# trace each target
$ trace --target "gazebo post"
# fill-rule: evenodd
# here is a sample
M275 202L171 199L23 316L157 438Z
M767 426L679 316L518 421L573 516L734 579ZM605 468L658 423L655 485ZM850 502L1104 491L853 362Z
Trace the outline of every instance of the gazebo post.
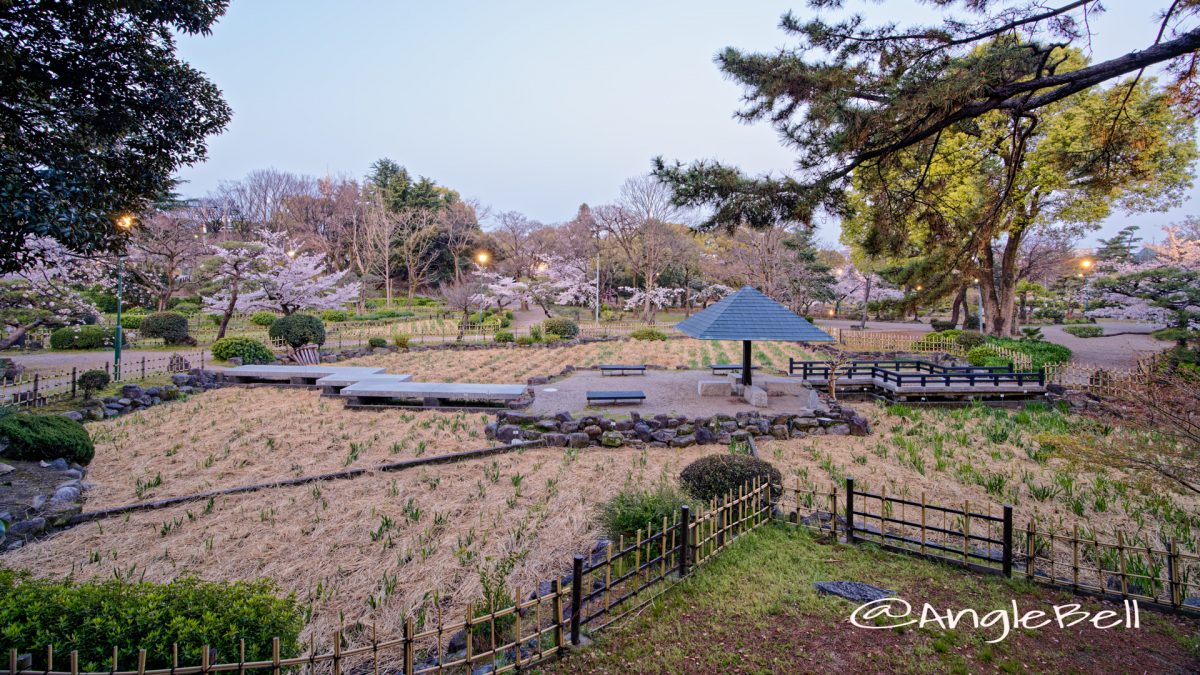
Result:
M745 387L752 386L751 349L751 340L742 340L743 351L742 360L742 382Z

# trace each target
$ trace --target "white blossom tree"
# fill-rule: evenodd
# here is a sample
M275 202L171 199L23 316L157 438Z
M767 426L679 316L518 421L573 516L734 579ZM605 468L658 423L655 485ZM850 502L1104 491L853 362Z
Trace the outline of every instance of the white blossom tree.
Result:
M70 251L56 240L46 237L26 237L25 249L31 252L31 264L19 271L0 276L0 319L5 332L0 338L0 350L18 342L28 331L40 326L57 326L81 323L100 315L95 306L80 295L79 288L107 282L107 268L99 259L83 257Z
M261 266L250 271L246 279L254 289L233 298L231 290L223 290L205 302L212 308L233 306L239 312L262 310L277 311L287 315L306 309L337 309L355 300L360 292L358 281L342 283L349 271L329 272L326 267L324 254L303 253L294 248L297 244L281 232L259 231L262 248L260 256Z
M200 270L200 276L207 281L216 292L205 300L205 306L208 310L221 313L222 317L216 338L220 339L224 337L230 320L239 307L240 294L257 278L256 274L262 271L265 262L262 255L263 245L257 242L228 241L210 246L211 256Z

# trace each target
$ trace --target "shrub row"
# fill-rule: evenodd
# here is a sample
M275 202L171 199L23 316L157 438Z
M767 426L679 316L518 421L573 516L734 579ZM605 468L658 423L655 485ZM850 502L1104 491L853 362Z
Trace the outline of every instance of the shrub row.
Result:
M60 350L83 349L96 349L113 346L115 338L115 330L104 326L94 325L65 326L53 331L50 336L50 344L53 349Z
M94 446L84 426L80 423L60 415L38 415L23 413L9 415L0 420L0 440L7 444L4 454L6 458L31 461L52 460L61 457L71 462L88 465L94 455Z
M1092 325L1071 325L1063 328L1063 331L1076 337L1087 338L1102 337L1104 334L1104 327Z

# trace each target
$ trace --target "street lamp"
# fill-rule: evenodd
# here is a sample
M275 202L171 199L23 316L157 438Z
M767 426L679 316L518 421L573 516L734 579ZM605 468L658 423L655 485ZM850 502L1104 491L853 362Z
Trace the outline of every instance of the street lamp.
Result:
M1087 291L1088 284L1087 275L1094 266L1094 261L1088 258L1084 258L1079 261L1079 266L1082 271L1077 275L1084 280L1082 292L1084 300L1083 307L1083 312L1085 316L1089 308L1089 299Z
M116 326L114 340L114 353L113 368L114 380L118 382L121 380L121 359L123 343L122 308L122 288L124 249L123 244L121 250L118 254L116 288ZM127 233L134 227L134 217L128 213L119 217L116 221L116 228L121 233Z
M480 251L476 254L475 258L478 264L482 266L488 264L491 258L490 254L486 251Z

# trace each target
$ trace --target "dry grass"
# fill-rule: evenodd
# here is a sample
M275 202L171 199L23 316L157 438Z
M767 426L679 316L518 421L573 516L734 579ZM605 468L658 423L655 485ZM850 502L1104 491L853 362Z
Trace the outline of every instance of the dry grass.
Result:
M478 413L418 411L375 412L346 410L341 400L320 397L316 391L264 388L220 388L182 403L153 407L128 416L87 425L97 450L88 478L96 484L85 506L90 510L274 480L335 471L345 467L367 467L391 461L488 447L483 431L484 416Z
M512 347L469 351L449 350L409 352L367 357L346 361L343 365L353 365L386 367L390 373L411 373L416 381L431 381L501 383L523 383L528 377L556 375L567 365L592 366L604 363L634 363L669 367L684 366L701 369L710 363L738 363L741 357L741 343L725 341L702 341L686 338L663 341L617 340L550 349L523 347ZM796 344L767 342L754 344L755 363L773 370L786 370L789 357L806 358L808 354Z
M465 605L480 594L479 572L507 559L516 561L509 585L527 594L539 580L552 579L568 571L572 554L589 551L598 535L591 522L596 503L628 483L650 486L665 475L673 479L688 462L723 448L712 447L647 451L632 449L534 449L458 464L264 491L103 520L70 529L6 555L5 565L27 568L44 577L72 574L81 579L118 576L163 581L189 574L216 581L269 577L302 600L312 613L305 634L325 643L343 620L346 626L378 624L381 638L395 636L408 612L431 623L439 609L448 622L461 620Z

